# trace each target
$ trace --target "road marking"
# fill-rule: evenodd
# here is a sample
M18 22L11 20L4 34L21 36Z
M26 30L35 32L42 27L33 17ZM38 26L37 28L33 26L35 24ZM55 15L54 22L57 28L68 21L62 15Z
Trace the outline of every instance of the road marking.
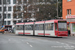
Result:
M75 47L73 46L50 46L53 48L63 48L68 50L69 49L75 49Z
M23 39L22 41L24 41Z
M29 44L28 41L27 44Z
M31 44L30 47L33 47Z
M56 43L61 43L57 41Z
M65 43L60 43L63 44Z
M9 41L11 41L10 38Z
M66 46L69 46L69 44L66 44Z
M31 44L30 47L33 47ZM29 44L28 41L27 44Z
M67 43L75 44L74 42L69 42Z
M64 48L68 50L69 49L75 49L71 47L67 47L69 48Z

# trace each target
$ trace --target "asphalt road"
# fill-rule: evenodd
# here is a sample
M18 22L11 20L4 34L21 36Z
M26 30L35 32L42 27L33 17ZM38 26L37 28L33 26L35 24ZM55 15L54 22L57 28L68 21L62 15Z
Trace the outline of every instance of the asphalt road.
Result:
M1 34L0 32L0 50L75 50L75 37L68 37L60 38L46 37L30 36L20 36L13 34Z

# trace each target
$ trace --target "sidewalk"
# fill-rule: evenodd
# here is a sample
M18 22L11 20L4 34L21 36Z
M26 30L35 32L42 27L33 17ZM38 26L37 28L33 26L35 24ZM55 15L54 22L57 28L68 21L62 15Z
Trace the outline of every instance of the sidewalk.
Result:
M7 31L6 32L5 30L4 34L15 34Z
M75 36L75 34L71 34L70 36Z

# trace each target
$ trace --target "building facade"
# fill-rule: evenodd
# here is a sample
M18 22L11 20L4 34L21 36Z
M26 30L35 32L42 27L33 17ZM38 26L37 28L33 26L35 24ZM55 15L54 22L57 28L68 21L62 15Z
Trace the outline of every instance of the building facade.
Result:
M3 12L4 20L4 25L12 25L10 26L14 25L13 16L13 6L15 5L16 1L17 0L3 0L3 6L2 4L2 0L0 0L0 15L2 18L2 14ZM3 7L4 7L4 8L3 9Z
M75 0L63 0L62 8L63 6L62 10L63 9L62 13L63 19L67 20L68 24L69 29L70 27L71 33L71 34L75 34Z

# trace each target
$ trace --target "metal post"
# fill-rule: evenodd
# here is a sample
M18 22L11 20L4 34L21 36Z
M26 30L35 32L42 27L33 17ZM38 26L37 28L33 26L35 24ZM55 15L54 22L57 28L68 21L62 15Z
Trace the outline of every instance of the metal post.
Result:
M8 18L8 6L9 2L6 0L6 18ZM7 23L6 24L7 26Z
M58 0L57 1L57 19L58 17Z
M4 7L3 0L1 0L2 2L2 27L4 24Z
M22 20L21 20L23 23L23 18L24 16L23 17L24 11L23 7L24 5L23 1L25 0L22 0Z
M25 23L23 19L24 15L24 9L23 5L24 7L24 2L23 1L25 0L22 0L22 22L24 22L23 31L23 35L25 35Z

